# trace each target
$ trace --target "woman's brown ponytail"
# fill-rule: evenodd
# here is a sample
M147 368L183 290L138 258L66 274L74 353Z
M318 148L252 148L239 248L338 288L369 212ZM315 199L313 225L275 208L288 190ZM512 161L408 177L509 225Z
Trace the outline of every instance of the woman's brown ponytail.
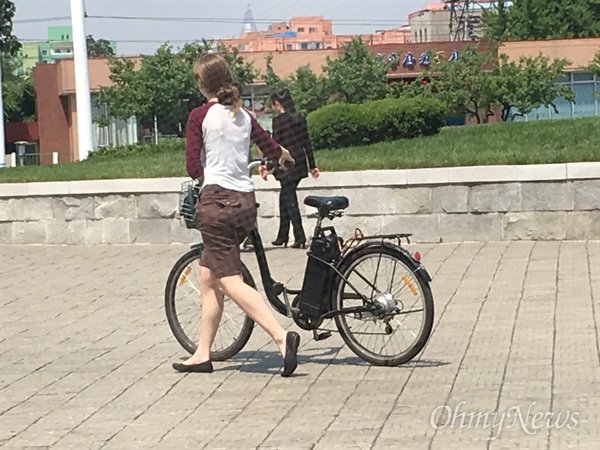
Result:
M241 106L241 101L239 89L233 85L233 78L227 61L219 54L203 54L198 61L194 64L193 70L195 78L200 88L209 93L216 96L220 104L233 106L232 110L234 118L239 111Z
M237 87L227 83L227 85L222 86L216 93L217 98L220 104L233 106L232 112L234 117L238 113L241 106L241 100L239 91Z

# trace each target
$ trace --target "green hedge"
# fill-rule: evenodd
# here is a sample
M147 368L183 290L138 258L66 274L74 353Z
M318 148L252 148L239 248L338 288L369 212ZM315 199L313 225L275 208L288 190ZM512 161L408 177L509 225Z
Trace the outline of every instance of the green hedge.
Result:
M315 149L332 149L414 137L432 135L436 133L445 125L446 110L442 102L434 98L412 97L414 98L387 99L370 102L363 104L334 104L325 106L309 114L307 120L310 139Z
M325 106L309 114L307 120L311 142L315 149L331 149L364 145L380 142L435 134L444 126L446 113L443 104L434 98L417 98L386 99L360 104L333 104ZM157 144L138 144L120 147L107 147L90 152L89 159L103 160L131 156L129 155L172 153L185 151L185 139L164 139Z
M132 155L145 154L151 155L152 154L173 153L180 152L185 150L185 139L166 139L160 141L158 145L154 144L133 144L125 146L115 147L107 147L101 148L89 153L88 159L109 159L125 157Z

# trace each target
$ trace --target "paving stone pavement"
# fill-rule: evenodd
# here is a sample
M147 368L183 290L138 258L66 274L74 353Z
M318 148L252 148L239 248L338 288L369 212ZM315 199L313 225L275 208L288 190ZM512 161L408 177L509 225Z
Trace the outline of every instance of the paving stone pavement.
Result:
M79 247L27 246L1 246L0 415L0 447L8 449L202 449L336 449L599 449L600 399L598 331L600 303L600 242L513 242L416 245L434 279L432 285L436 307L434 331L426 350L409 364L394 368L373 367L357 358L336 335L322 342L313 341L309 333L302 331L301 363L296 376L286 379L279 377L281 361L268 337L257 328L243 351L230 361L217 363L213 375L174 373L170 364L185 355L169 331L163 308L163 288L169 269L187 247L178 245L146 245ZM301 250L278 249L268 252L275 278L300 285L304 260ZM243 256L257 275L251 255ZM280 316L281 323L292 327L291 320Z

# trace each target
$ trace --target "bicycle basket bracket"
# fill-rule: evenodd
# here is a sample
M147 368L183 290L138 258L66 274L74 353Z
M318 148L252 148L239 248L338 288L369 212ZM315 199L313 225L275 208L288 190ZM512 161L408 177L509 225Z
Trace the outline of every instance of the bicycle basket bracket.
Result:
M179 206L179 215L182 222L188 229L192 229L196 228L196 224L195 220L196 214L196 206L199 196L199 187L196 180L183 182L181 186Z

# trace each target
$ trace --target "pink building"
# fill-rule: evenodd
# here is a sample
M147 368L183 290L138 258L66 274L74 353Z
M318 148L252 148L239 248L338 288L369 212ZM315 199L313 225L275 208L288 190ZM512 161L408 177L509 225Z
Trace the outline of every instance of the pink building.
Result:
M340 48L344 42L349 41L357 35L337 35L333 34L332 20L317 16L293 17L288 23L282 22L269 25L266 31L253 31L254 26L248 26L238 39L223 39L219 41L229 47L233 47L245 52L278 52L300 50L335 49ZM381 44L404 44L410 39L410 31L404 28L399 28L359 36L370 45Z

